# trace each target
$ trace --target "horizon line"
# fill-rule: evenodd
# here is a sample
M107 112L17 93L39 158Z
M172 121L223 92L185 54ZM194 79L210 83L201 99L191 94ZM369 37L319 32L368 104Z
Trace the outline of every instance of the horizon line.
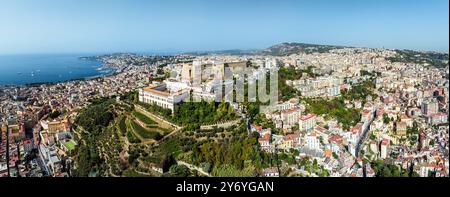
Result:
M0 56L13 55L53 55L62 54L60 55L68 54L66 55L73 54L105 54L128 53L137 54L156 53L154 54L161 53L170 53L174 55L180 55L188 53L208 53L228 51L235 50L247 51L258 50L263 50L268 49L274 46L282 44L293 44L291 43L300 44L305 44L323 46L331 46L349 48L375 49L400 50L408 50L420 52L431 53L444 53L449 54L449 48L443 50L435 49L432 50L420 49L403 48L377 47L354 46L342 44L317 44L310 42L305 42L287 41L283 42L277 43L265 48L238 48L216 49L199 50L169 49L159 49L128 51L84 51L62 52L27 52L19 53L15 52L9 53L0 53Z

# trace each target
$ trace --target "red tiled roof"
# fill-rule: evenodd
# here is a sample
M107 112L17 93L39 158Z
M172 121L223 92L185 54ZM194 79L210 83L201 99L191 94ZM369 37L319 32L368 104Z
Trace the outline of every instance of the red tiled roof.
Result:
M324 131L328 130L323 127L317 126L316 125L315 130L321 132L326 132Z
M370 115L371 111L369 110L364 110L362 114L365 116L366 116Z
M270 141L270 134L268 133L267 133L262 137L257 140L259 141Z
M262 127L262 126L253 125L254 128L259 132L261 132L263 128Z
M282 109L281 113L290 113L295 112L300 110L300 107L297 107L295 108L283 110Z
M353 133L358 133L362 131L362 128L363 124L361 123L357 123L353 128L352 127L350 131Z
M169 96L170 94L171 93L165 92L164 92L157 90L153 89L157 87L156 85L152 85L154 86L150 86L143 89L145 91L150 92L161 95L165 96Z
M300 120L305 121L315 117L317 115L313 114L307 114L309 115L302 116L299 118Z
M400 117L400 119L410 119L410 117L405 114L401 114Z
M23 141L23 144L31 144L31 140L27 139Z
M437 114L433 114L432 117L444 117L448 115L444 113L435 113Z
M333 134L333 136L332 134L329 138L329 141L331 141L339 143L343 141L343 137L342 136Z
M296 140L294 139L299 138L299 134L287 134L289 135L285 135L284 138L286 140Z
M405 122L398 122L397 124L400 126L406 126L408 124Z

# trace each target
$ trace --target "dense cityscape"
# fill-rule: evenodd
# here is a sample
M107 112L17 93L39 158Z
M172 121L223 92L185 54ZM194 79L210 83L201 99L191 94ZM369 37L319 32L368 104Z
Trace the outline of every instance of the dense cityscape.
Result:
M416 51L283 43L264 50L211 52L156 56L123 53L80 58L100 60L104 67L115 70L107 76L62 82L0 87L0 119L1 123L0 162L0 177L242 177L449 177L449 78L448 53L422 52ZM267 102L252 98L249 90L264 78L267 73L277 73L278 102L265 110L259 108ZM245 69L243 101L236 98L239 87L237 82Z

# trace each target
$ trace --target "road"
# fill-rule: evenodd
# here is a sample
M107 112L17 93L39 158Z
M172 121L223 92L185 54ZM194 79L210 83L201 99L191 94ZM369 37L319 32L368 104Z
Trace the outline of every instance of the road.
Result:
M36 161L37 159L37 163L40 167L43 172L45 172L45 175L50 176L52 175L50 170L49 170L47 165L46 165L43 157L40 150L39 149L38 153Z
M355 150L355 156L358 157L359 157L359 154L362 146L364 142L367 137L367 133L368 134L370 130L370 126L372 122L373 121L371 121L364 131L363 132L363 133L359 140Z
M370 127L373 122L375 118L375 116L377 109L376 109L373 116L370 121L368 125L364 130L362 135L359 140L355 150L355 156L358 157L359 157L359 154L361 150L363 144L370 130Z

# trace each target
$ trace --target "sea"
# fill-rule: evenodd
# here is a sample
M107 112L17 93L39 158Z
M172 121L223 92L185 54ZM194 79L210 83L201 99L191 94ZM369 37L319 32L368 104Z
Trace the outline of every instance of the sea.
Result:
M89 58L87 59L81 57L89 57L94 55L88 54L60 54L56 55L0 55L0 86L17 85L24 85L44 83L51 83L95 77L111 74L114 70L113 69L104 67L102 62L94 59Z

